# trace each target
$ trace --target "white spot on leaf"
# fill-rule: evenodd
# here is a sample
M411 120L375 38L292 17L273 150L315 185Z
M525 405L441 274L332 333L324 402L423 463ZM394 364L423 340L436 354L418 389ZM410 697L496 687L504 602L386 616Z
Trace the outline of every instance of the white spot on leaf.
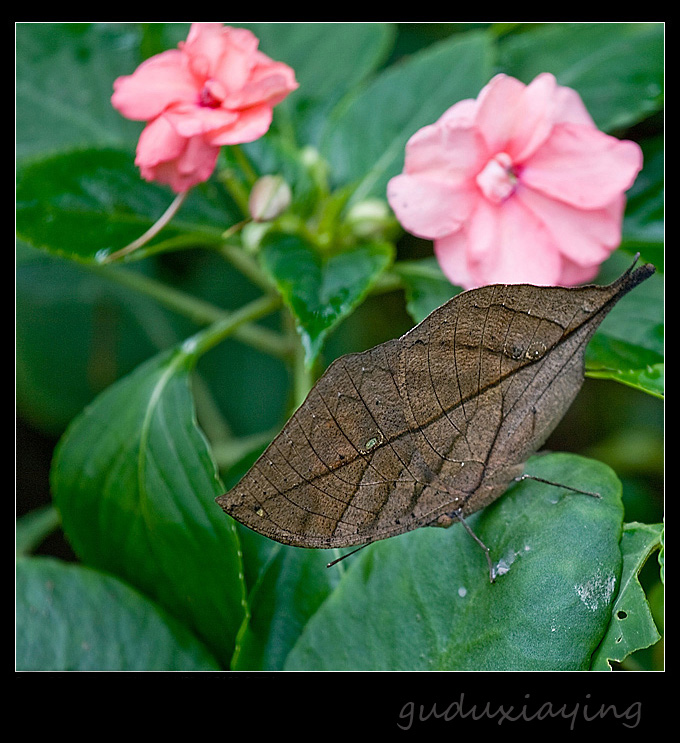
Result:
M598 573L584 584L577 584L574 587L581 600L588 609L592 611L597 611L599 607L608 605L616 587L616 579L614 575L602 575Z

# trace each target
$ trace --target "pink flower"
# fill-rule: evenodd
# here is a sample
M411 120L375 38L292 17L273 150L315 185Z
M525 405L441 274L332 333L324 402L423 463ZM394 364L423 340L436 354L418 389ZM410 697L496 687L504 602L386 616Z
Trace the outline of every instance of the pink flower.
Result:
M416 132L407 143L404 172L389 181L387 198L402 226L412 234L434 241L434 251L443 271L452 283L468 288L493 283L532 283L542 285L574 285L594 278L602 261L619 245L626 192L642 167L642 152L636 143L618 140L598 130L576 91L559 85L550 73L539 74L528 86L502 73L494 77L475 100L463 100L446 111L437 122Z
M148 122L140 137L135 161L145 179L169 184L175 192L182 192L209 178L214 169L220 146L251 142L266 133L271 123L273 107L298 87L293 70L283 63L274 61L258 50L258 39L248 30L223 26L219 23L193 23L185 42L180 43L178 48L161 53L143 62L132 75L120 77L114 82L113 106L126 118Z

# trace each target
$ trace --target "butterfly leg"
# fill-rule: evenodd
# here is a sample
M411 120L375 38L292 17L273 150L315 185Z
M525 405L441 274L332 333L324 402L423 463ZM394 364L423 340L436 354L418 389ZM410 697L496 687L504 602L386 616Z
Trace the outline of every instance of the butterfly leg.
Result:
M489 549L473 531L471 528L463 518L462 513L462 509L459 509L449 514L455 519L460 522L468 533L484 551L488 565L489 570L490 582L495 583L495 571L491 559Z
M579 489L566 485L548 480L529 474L523 474L514 478L514 482L520 482L527 479L565 489L578 493L588 495L597 498L601 498L600 494L595 492Z
M367 543L360 546L352 551L348 553L344 554L328 563L327 563L326 567L329 568L335 565L345 559L355 554L368 545Z

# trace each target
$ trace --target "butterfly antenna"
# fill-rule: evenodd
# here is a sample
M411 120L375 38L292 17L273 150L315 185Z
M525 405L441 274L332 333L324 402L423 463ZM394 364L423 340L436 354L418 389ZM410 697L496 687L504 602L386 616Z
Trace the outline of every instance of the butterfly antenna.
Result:
M355 554L361 550L368 545L368 543L362 545L356 549L339 557L332 561L328 563L326 567L329 568L335 565L343 560L348 557Z

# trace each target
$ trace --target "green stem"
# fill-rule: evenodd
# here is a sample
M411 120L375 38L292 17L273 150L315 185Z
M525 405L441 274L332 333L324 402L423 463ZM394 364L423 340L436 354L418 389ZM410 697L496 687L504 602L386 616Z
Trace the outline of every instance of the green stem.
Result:
M302 403L308 394L314 383L314 371L307 366L305 358L305 352L301 342L300 337L295 327L293 319L289 312L285 314L286 330L286 334L293 350L292 361L292 372L293 376L292 387L292 408L291 413L295 411Z
M253 283L269 293L273 287L272 283L262 270L255 259L250 255L244 251L242 247L225 243L218 250L231 264Z
M228 167L218 172L218 177L228 191L232 198L238 206L244 216L249 216L248 202L251 189L258 177L245 154L239 146L235 145L229 147L238 168Z
M133 271L111 266L103 267L95 265L88 265L88 270L102 277L150 297L163 306L201 325L209 325L230 320L234 315L210 303L189 295L166 284ZM291 354L291 346L289 340L277 333L266 328L252 324L238 326L234 335L238 340L276 357L285 358Z
M404 288L404 283L401 277L397 273L390 271L385 271L376 280L371 289L371 294L379 294L399 290Z
M17 556L30 554L36 550L45 538L58 528L60 524L60 518L58 512L51 504L31 511L20 518L17 523L15 543Z
M211 441L211 449L213 458L219 469L223 471L228 469L245 456L257 448L269 444L279 431L279 427L251 435L240 437L224 437Z
M239 145L231 145L231 150L240 168L242 173L246 178L248 183L251 187L257 181L258 177L249 160Z
M137 250L146 244L154 237L170 222L181 206L186 198L188 191L177 195L173 201L160 218L142 235L131 243L107 256L102 262L109 263L129 254Z
M233 312L227 314L221 319L187 339L184 344L185 353L197 359L229 336L233 335L243 326L271 313L280 308L281 302L279 297L272 295L265 295L255 300Z

